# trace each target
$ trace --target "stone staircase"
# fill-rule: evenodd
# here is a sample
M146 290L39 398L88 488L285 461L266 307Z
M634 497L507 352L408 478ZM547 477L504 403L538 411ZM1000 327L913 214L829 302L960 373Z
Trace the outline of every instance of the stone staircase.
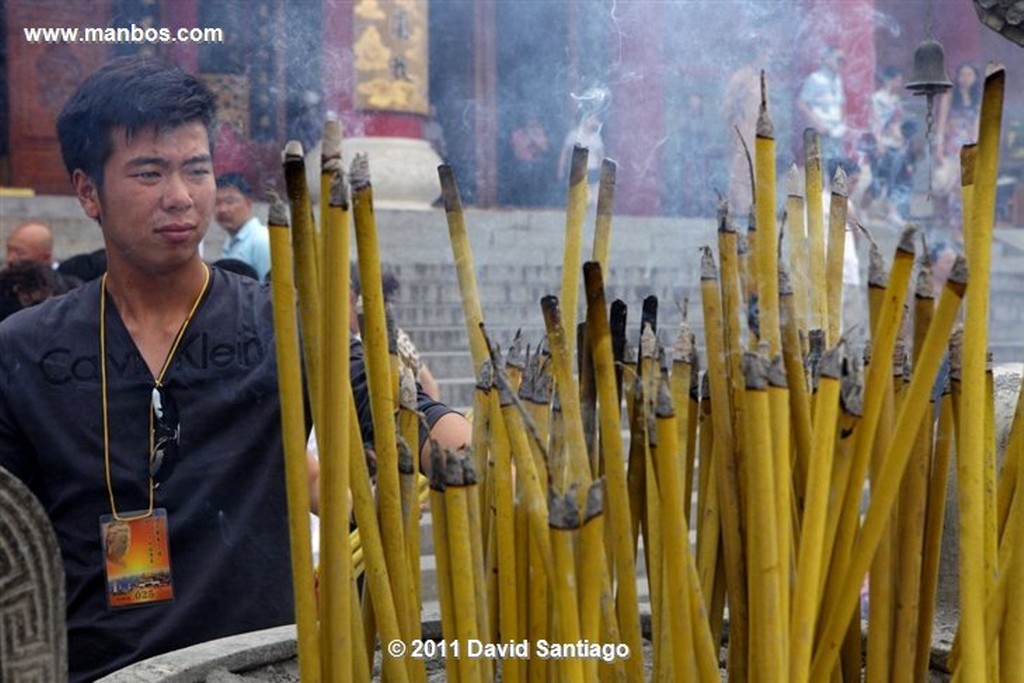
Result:
M393 266L403 285L392 309L397 322L413 339L442 389L443 398L449 405L464 407L472 403L474 376L457 277L453 265L429 266L418 264L411 267ZM508 349L518 330L526 343L535 346L544 338L544 325L539 300L546 295L560 293L562 267L557 265L507 266L479 268L478 286L485 323L489 337L503 349ZM663 342L672 343L681 314L676 303L691 295L674 284L672 274L665 268L656 268L646 271L636 268L612 268L606 290L607 300L622 299L628 307L628 337L634 345L639 335L639 313L645 296L654 295L659 298L659 326ZM688 320L698 333L702 333L699 301L693 301ZM584 296L581 284L579 302L580 320L585 309Z

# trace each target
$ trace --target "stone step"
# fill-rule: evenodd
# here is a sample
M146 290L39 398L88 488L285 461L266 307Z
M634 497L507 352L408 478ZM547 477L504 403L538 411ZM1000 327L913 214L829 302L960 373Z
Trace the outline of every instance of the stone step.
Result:
M471 355L468 350L456 351L429 351L421 352L421 361L427 365L435 378L470 377L475 374Z
M447 377L437 379L442 401L446 404L463 412L474 404L475 376L464 376L451 378Z

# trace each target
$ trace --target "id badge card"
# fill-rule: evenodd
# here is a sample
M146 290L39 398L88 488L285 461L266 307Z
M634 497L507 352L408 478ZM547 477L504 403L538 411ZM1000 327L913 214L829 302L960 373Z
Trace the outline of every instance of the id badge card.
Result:
M163 508L155 508L150 516L129 520L117 520L110 514L100 517L100 532L104 558L108 607L112 609L131 607L172 600L174 596L171 572L169 549L167 511ZM144 514L143 511L121 513L126 517Z

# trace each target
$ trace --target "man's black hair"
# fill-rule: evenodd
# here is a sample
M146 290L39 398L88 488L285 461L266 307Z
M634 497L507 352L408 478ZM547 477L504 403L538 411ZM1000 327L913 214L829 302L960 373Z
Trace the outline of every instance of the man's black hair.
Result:
M141 131L152 128L162 132L195 122L202 123L207 130L212 155L214 145L213 132L216 106L214 96L200 80L170 63L155 58L121 57L111 61L89 76L66 102L57 118L57 131L66 168L70 176L77 169L84 171L97 186L102 186L104 165L113 152L113 132L122 127L128 139Z
M252 189L250 185L243 175L239 173L232 172L224 174L216 178L216 185L218 189L229 187L237 189L242 195L251 200L252 198Z

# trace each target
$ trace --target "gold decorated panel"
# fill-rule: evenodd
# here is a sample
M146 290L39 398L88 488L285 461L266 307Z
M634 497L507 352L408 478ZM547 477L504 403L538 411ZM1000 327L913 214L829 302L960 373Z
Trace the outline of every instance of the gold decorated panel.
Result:
M427 115L428 111L428 33L427 22L428 2L424 0L359 0L354 6L354 47L356 80L355 107L360 110L401 112Z

